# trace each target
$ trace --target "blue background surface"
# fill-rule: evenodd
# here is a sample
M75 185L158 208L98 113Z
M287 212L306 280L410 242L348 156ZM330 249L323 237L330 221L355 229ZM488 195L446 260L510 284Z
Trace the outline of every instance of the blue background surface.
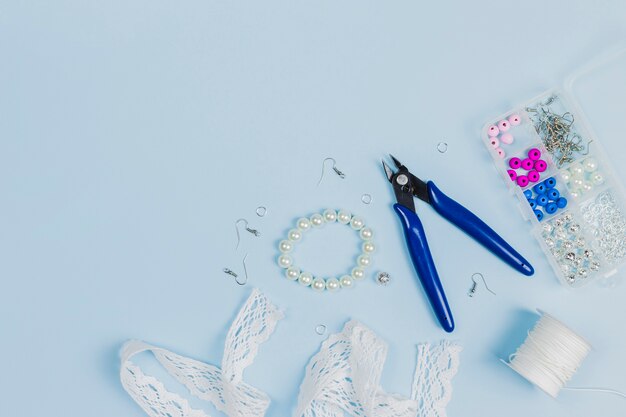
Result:
M125 339L138 338L211 363L220 363L223 339L231 321L253 286L262 289L287 315L246 373L246 380L272 396L269 417L291 415L306 363L324 340L313 329L322 322L334 333L351 317L366 323L390 344L382 384L387 391L408 395L415 362L415 344L444 338L416 281L392 207L393 194L380 169L380 157L390 152L486 220L533 263L538 273L530 280L514 272L421 203L417 205L458 324L453 337L465 346L448 416L624 416L626 400L605 395L564 392L555 402L497 361L512 353L536 318L531 312L538 306L559 317L592 342L594 350L574 378L571 386L605 386L626 391L625 285L610 289L594 285L570 292L557 281L478 139L482 123L562 81L565 76L626 36L626 3L618 1L433 2L309 1L235 2L193 1L0 1L0 304L2 374L0 410L1 416L144 416L118 383L118 350ZM323 296L286 281L275 264L276 245L297 217L330 207L344 207L363 216L375 231L378 247L372 272L386 270L394 277L391 285L381 288L369 277L352 290ZM338 228L309 235L296 254L299 264L323 275L347 270L357 249L353 233ZM624 137L612 133L602 138L622 179L626 177ZM246 233L240 249L235 251L234 221L242 216L263 233L258 240ZM221 272L224 266L241 272L241 258L248 252L249 286L239 287ZM467 297L472 272L482 271L497 297L481 290L473 300ZM331 155L347 176L344 181L329 173L316 188L322 159ZM624 104L599 101L593 109L622 122ZM254 215L259 204L269 208L264 219ZM362 192L374 196L371 206L360 203ZM450 144L445 155L435 149L441 140Z

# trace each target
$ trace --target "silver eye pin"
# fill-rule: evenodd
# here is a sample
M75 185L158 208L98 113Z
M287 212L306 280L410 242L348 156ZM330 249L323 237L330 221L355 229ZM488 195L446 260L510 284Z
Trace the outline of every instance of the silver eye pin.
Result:
M496 295L496 293L491 290L488 286L484 277L481 273L474 273L471 277L473 283L468 293L468 297L472 297L476 294L478 284L476 280L476 277L480 277L480 278L483 282L485 287L488 291L494 295Z
M239 223L244 222L244 227L246 231L252 234L256 237L260 237L260 233L258 230L250 228L248 225L248 221L245 219L241 218L236 221L235 228L236 226L237 240L236 249L238 249L241 240L239 230Z
M317 184L317 186L319 186L324 176L326 165L326 161L332 161L332 168L335 173L342 179L345 179L345 173L344 173L336 167L336 163L335 159L331 157L328 157L323 160L322 165L322 169L320 178Z

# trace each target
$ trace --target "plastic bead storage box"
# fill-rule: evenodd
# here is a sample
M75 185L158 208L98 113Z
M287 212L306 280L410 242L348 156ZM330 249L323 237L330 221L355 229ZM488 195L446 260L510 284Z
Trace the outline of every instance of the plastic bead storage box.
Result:
M532 231L561 282L572 287L578 287L598 278L610 277L626 263L626 199L620 179L615 173L601 144L602 137L594 133L595 124L590 122L582 110L588 101L593 105L616 101L625 111L615 108L609 117L616 118L623 124L626 108L626 48L590 66L569 78L563 88L551 90L496 118L483 127L482 139L504 181L518 200L523 215L532 225ZM616 130L604 129L607 135L617 134L626 137L616 122ZM622 76L623 82L618 85L608 75ZM605 123L600 112L590 118ZM617 161L623 159L626 155L611 155Z

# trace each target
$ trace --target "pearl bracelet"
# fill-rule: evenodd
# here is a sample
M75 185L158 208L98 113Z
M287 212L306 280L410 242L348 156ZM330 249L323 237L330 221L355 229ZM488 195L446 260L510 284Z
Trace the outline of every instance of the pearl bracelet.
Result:
M349 288L353 286L354 281L363 279L365 275L365 270L372 262L371 255L376 248L372 241L373 233L370 227L365 227L364 221L359 216L352 216L349 212L342 210L327 209L322 213L316 213L308 218L304 217L297 220L295 228L288 231L287 238L279 243L279 249L281 253L277 260L278 265L285 270L285 277L292 281L298 281L302 286L310 287L317 292L330 291L335 291L341 288ZM349 274L345 274L339 278L327 278L315 277L310 272L302 271L294 264L293 258L289 254L294 248L295 243L302 239L303 233L313 228L318 228L327 223L337 222L347 225L357 232L363 241L362 247L363 253L358 256L356 265Z

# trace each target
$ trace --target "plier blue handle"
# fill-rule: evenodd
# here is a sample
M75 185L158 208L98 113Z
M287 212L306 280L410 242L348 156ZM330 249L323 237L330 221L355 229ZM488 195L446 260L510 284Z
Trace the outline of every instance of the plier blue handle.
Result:
M383 161L383 165L387 176L393 187L397 202L393 207L401 221L410 257L435 314L443 329L447 332L452 332L455 326L452 314L432 257L424 229L420 220L415 211L414 197L418 198L432 206L437 213L458 227L506 263L523 274L529 276L534 275L534 269L529 262L516 251L501 237L483 221L467 209L446 195L431 181L425 182L410 173L408 169L392 156L391 157L399 171L395 172Z

